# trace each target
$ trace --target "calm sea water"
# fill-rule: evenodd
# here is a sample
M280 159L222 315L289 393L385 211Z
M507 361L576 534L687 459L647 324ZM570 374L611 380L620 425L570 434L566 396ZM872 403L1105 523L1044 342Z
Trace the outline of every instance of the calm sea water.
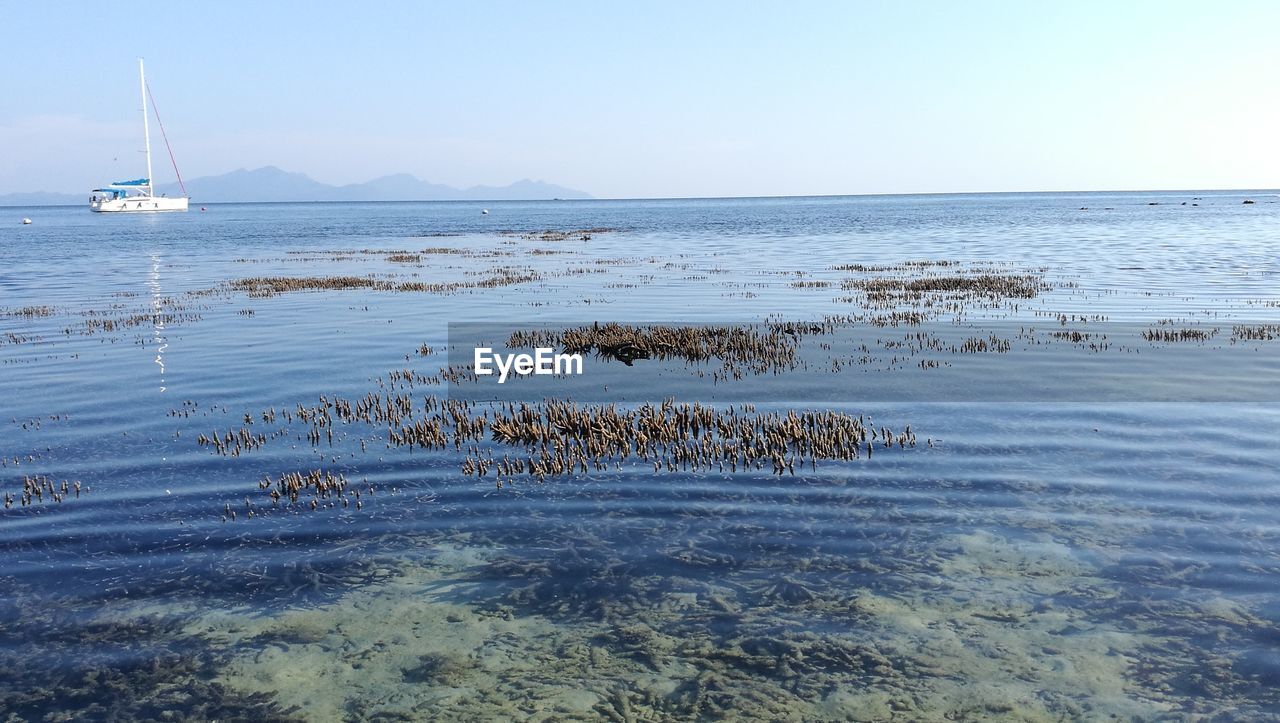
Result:
M1264 393L1178 402L1181 387L1120 402L1086 395L1070 402L876 397L836 374L822 393L769 378L762 410L832 408L916 432L919 444L851 462L824 462L781 478L765 470L658 473L645 464L502 486L459 473L460 454L387 447L385 429L344 424L318 446L288 424L264 446L229 458L197 443L198 435L236 429L262 414L385 390L388 371L438 371L450 323L577 324L594 321L753 322L855 313L840 265L889 266L920 259L1044 276L1053 287L1034 299L981 311L1004 324L1054 324L1060 315L1105 318L1100 328L1221 328L1221 337L1195 346L1206 386L1231 367L1262 391L1280 382L1274 342L1227 343L1232 323L1280 323L1280 200L1274 192L1134 193L649 201L214 205L182 215L98 216L78 208L0 209L0 484L16 501L0 515L0 711L22 720L69 714L125 718L598 718L923 719L1274 718L1280 710L1280 408ZM476 281L507 271L531 271L537 280L416 294L353 288L252 297L226 284L259 276L357 277L435 283ZM264 476L323 467L371 489L360 507L273 509L257 484ZM82 483L81 494L19 504L25 478ZM661 399L696 382L658 376L616 398ZM547 230L609 229L558 237L529 236ZM420 253L419 261L393 262L387 251ZM1176 345L1143 345L1144 360Z

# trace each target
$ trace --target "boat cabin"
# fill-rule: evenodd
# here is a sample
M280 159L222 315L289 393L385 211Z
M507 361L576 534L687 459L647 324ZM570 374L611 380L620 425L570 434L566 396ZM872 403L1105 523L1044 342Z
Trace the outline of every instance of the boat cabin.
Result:
M126 193L120 189L94 189L91 193L90 202L95 203L118 200L125 197Z

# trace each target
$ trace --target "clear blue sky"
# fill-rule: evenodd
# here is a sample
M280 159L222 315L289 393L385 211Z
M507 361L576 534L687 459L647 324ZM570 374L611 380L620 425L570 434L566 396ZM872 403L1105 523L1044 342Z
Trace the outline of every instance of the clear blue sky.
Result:
M0 74L0 193L37 190L79 192L109 180L140 175L136 57L146 57L148 76L184 175L188 178L271 164L331 183L356 182L399 171L456 187L538 177L604 197L763 195L1026 190L1280 187L1280 2L850 2L769 4L746 2L613 3L607 2L397 3L393 2L43 3L0 0L6 73ZM172 180L171 172L157 162L157 181Z

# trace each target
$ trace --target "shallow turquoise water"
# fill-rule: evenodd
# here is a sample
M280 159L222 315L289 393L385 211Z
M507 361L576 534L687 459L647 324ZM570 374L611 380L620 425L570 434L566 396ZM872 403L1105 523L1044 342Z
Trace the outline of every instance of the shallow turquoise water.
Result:
M78 209L10 209L36 223L0 234L0 485L16 496L26 475L82 482L81 496L0 510L3 589L0 620L0 709L27 719L63 709L146 718L170 711L191 716L450 716L860 718L1096 718L1101 716L1264 718L1280 714L1280 450L1280 410L1265 393L1280 376L1273 346L1226 344L1232 322L1277 323L1280 210L1275 194L1193 192L615 202L217 205L183 215L103 218ZM290 425L264 447L226 458L195 442L200 434L239 428L247 415L374 392L391 369L438 370L450 323L575 324L592 321L751 322L853 313L840 264L888 265L923 258L1043 274L1053 288L1012 308L970 309L1001 324L1048 323L1059 314L1106 316L1105 329L1218 325L1225 337L1200 346L1206 388L1241 362L1260 394L1231 402L1175 401L1194 379L1159 396L1044 398L869 397L841 374L818 393L785 376L754 380L762 409L833 408L916 431L920 445L849 462L824 462L780 478L763 471L660 473L641 465L501 487L459 473L460 454L387 448L384 429L351 423L317 447ZM342 289L253 298L223 284L246 277L347 275L432 283L486 278L502 267L534 271L537 281L432 294ZM263 476L321 466L375 490L359 508L273 510L257 486ZM632 383L629 400L695 395L700 382L677 367ZM522 238L524 231L614 228L561 240ZM441 249L414 263L392 263L383 251ZM982 363L1017 370L1016 350ZM1146 358L1183 347L1146 344Z

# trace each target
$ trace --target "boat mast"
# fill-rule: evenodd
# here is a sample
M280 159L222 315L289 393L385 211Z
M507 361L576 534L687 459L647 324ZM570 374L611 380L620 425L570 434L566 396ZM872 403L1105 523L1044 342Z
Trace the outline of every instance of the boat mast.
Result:
M147 99L145 76L143 64L143 59L139 57L140 84L140 88L142 100L142 109L144 133L144 138L147 172L147 196L154 196L154 191L152 179L152 171L151 154L149 138Z

